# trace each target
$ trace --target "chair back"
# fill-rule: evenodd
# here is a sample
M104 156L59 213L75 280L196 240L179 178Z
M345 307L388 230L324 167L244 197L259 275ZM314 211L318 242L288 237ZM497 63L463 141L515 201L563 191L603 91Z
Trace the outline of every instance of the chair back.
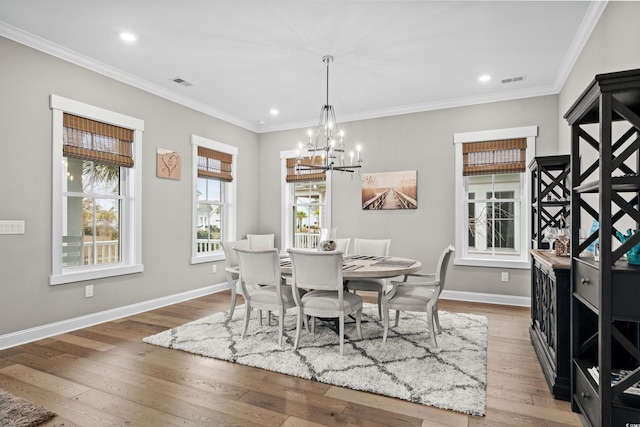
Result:
M235 247L235 251L238 257L240 270L240 278L243 287L246 285L279 285L282 279L278 252L275 248L269 249L255 250Z
M339 251L343 252L343 254L348 254L351 242L351 238L339 238L337 239L336 240L336 250Z
M244 239L245 240L220 242L225 256L225 263L226 267L235 267L239 265L238 257L236 252L234 249L235 247L248 249L249 245L248 240Z
M275 238L274 234L247 234L247 239L249 243L249 249L269 249L275 247Z
M388 256L389 254L391 239L364 239L354 238L353 241L354 248L353 249L353 253L357 255L380 256Z
M451 257L455 250L455 246L449 245L442 253L439 259L436 274L436 280L439 280L440 285L436 297L441 293L444 288L448 268L448 264Z
M296 288L312 290L314 289L338 291L341 299L343 290L343 273L342 269L343 257L343 253L339 251L315 252L292 249L287 250L291 256L293 276L294 296Z

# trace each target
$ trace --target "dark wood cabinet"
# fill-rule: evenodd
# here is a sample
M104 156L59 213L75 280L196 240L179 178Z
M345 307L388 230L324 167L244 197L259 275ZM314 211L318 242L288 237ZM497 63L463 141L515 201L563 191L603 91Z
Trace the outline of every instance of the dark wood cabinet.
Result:
M570 210L570 186L569 182L570 164L570 155L557 155L553 156L538 156L529 165L531 176L531 193L532 197L531 214L531 248L536 249L544 249L549 248L549 244L544 238L545 232L549 226L557 226L561 221L569 218Z
M554 398L569 401L570 397L570 369L571 365L570 344L570 302L571 298L570 277L570 258L552 255L548 250L537 250L533 249L529 251L532 259L531 284L531 316L530 337L547 382Z
M587 424L593 426L621 426L640 425L640 342L640 266L628 263L624 253L640 242L639 232L622 244L615 237L618 231L625 233L627 228L640 228L640 69L598 75L564 116L572 127L571 169L572 242L571 289L572 410L581 412ZM579 229L586 230L594 219L598 221L599 229L593 232L582 242L579 238ZM598 261L586 249L598 239L600 249Z

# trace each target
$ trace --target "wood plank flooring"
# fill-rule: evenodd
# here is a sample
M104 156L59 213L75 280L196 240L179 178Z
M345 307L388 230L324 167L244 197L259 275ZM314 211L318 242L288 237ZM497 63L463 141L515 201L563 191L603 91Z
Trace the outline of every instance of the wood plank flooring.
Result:
M16 347L0 351L0 388L52 410L59 415L44 426L230 426L450 426L454 427L481 426L553 426L580 425L577 415L571 412L569 403L555 400L551 396L529 338L528 329L530 317L528 308L492 305L442 300L439 306L443 310L481 314L489 318L487 408L485 417L470 416L395 399L328 385L146 344L141 341L144 337L229 308L229 292L223 292ZM375 302L374 295L366 295L368 302Z

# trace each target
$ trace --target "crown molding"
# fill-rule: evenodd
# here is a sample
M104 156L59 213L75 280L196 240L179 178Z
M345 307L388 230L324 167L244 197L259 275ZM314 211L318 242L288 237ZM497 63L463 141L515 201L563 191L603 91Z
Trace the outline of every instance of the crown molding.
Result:
M580 54L601 16L608 3L608 0L596 1L591 3L579 28L574 38L566 56L558 71L554 85L556 92L559 93L564 85Z
M182 95L135 76L69 49L0 21L0 36L4 37L58 58L103 75L168 100L251 131L256 132L257 130L253 124Z
M339 123L380 118L401 115L417 113L436 110L477 105L504 101L508 101L548 95L555 95L559 93L554 84L535 88L507 91L498 93L486 94L469 97L435 101L431 102L369 111L351 114L341 114L338 119ZM308 120L272 125L263 125L255 132L262 133L303 128L311 126L317 126L317 121Z

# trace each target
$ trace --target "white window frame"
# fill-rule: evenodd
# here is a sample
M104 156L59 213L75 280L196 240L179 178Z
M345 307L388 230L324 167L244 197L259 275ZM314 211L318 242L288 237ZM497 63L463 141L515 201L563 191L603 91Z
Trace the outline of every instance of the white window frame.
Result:
M464 143L523 138L527 138L526 161L527 166L535 156L535 149L538 126L525 126L527 127L510 128L461 133L454 134L455 157L455 233L456 249L454 263L456 265L503 268L530 269L528 250L529 246L530 204L531 197L530 192L530 175L527 171L523 172L521 183L521 192L522 196L520 210L521 214L520 243L520 257L495 255L471 256L468 250L466 236L468 232L468 223L466 203L466 190L463 172L463 156L462 147Z
M197 235L198 219L197 215L198 197L198 146L232 155L232 176L233 178L231 182L221 182L225 186L221 195L226 199L222 201L223 210L220 215L224 220L221 229L221 235L225 241L236 241L237 210L236 197L237 179L237 164L238 148L227 144L196 135L191 135L192 153L192 222L191 233L192 237L191 264L196 264L224 260L224 254L221 249L214 252L198 253L197 248Z
M281 246L280 251L284 252L293 246L294 237L293 232L294 225L292 221L296 220L290 215L294 202L294 183L286 183L287 172L286 159L291 158L298 157L298 150L280 151L281 169L281 196ZM325 181L326 185L326 202L325 206L326 218L326 227L331 227L332 217L332 211L331 207L332 203L332 176L331 172L327 172ZM311 154L306 150L302 150L301 156L308 156Z
M144 272L142 256L141 221L142 217L141 192L142 160L142 133L144 129L144 121L136 118L52 94L49 99L52 112L52 271L49 281L50 286ZM120 262L106 265L93 265L69 268L62 267L63 190L63 113L71 114L133 130L133 149L134 167L121 169L120 183L124 196L120 219L121 223L121 236L122 253Z

